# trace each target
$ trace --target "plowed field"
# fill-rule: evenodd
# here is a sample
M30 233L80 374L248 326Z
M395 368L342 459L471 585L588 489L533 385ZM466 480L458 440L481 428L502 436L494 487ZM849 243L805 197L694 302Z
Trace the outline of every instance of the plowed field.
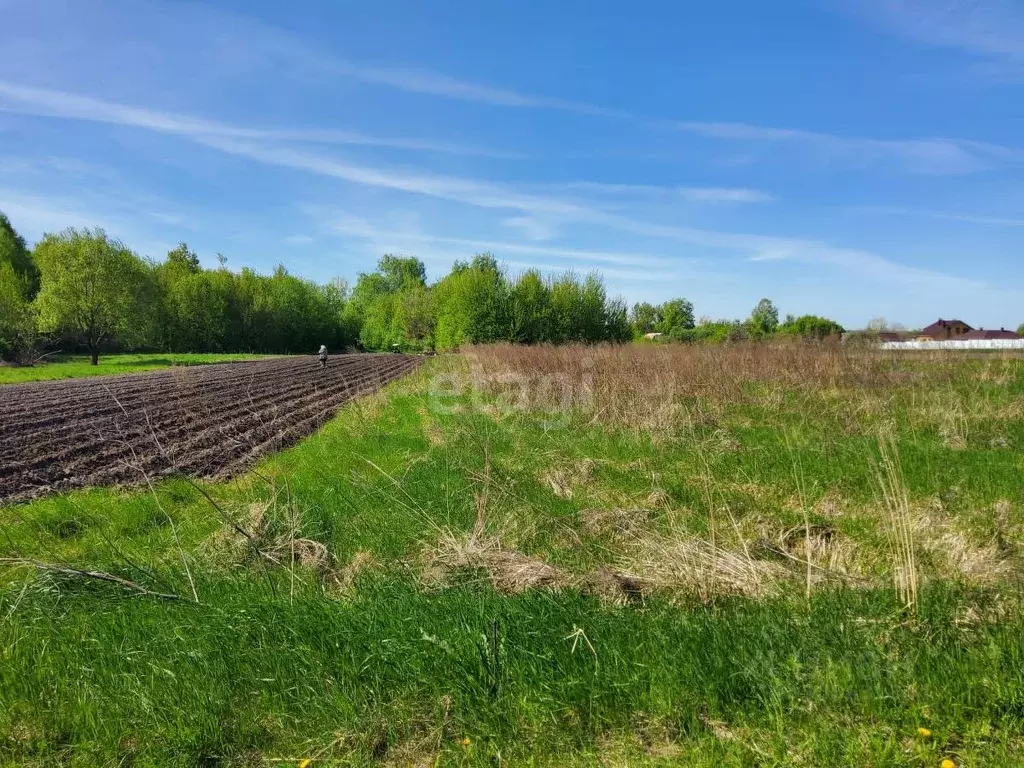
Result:
M153 373L18 385L0 386L0 504L84 486L136 483L175 472L201 477L223 477L242 470L264 453L288 447L317 429L349 399L373 391L418 366L419 357L369 354L332 357L325 371L314 358L288 358L174 369Z

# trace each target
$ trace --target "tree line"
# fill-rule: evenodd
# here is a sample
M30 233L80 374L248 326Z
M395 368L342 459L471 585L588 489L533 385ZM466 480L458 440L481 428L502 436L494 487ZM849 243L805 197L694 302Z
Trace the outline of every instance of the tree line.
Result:
M813 315L794 316L788 315L780 322L778 309L770 299L763 299L756 305L747 319L715 320L705 317L696 322L693 304L688 300L681 298L668 301L660 305L641 303L634 305L631 314L631 324L635 339L643 338L692 343L717 343L764 340L776 336L822 340L844 334L843 326L829 319Z
M102 352L117 350L156 350L172 352L215 352L308 353L325 343L331 350L452 350L464 344L509 341L521 344L623 342L657 333L662 340L711 343L788 334L821 338L843 331L833 321L810 316L779 321L777 308L768 300L761 301L746 321L695 321L693 304L680 298L656 306L644 302L629 308L621 298L609 297L600 274L547 276L533 269L511 277L490 253L478 254L472 260L456 262L447 276L429 284L422 260L385 254L374 271L360 274L353 288L340 278L323 285L291 275L280 265L268 276L247 268L231 272L220 256L218 269L202 268L198 256L183 242L160 262L143 258L99 229L69 229L45 236L31 249L0 212L0 357L29 358L41 348L88 351L95 363Z

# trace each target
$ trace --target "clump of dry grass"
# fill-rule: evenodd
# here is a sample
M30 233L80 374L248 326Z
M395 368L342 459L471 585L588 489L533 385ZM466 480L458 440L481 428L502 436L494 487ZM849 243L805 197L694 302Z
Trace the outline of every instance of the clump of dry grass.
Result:
M880 461L877 472L877 481L885 507L889 515L889 537L892 556L894 585L900 600L911 610L916 611L918 598L919 580L914 535L915 531L911 514L909 500L895 439L889 438L880 442Z
M507 593L517 593L530 589L559 589L572 585L572 577L566 572L538 558L530 557L517 550L504 547L498 538L475 532L461 537L446 530L440 537L431 555L432 562L449 572L464 569L484 571L496 590Z
M325 584L335 591L342 595L347 595L351 593L358 577L374 565L375 559L371 552L357 551L352 557L348 563L343 566L334 569L325 577Z
M497 591L513 594L532 589L553 590L578 589L613 602L628 602L656 593L711 602L718 598L733 595L763 597L776 593L783 583L800 576L798 571L776 562L755 559L746 551L726 550L694 537L677 538L647 533L632 536L622 556L615 563L603 565L581 574L575 574L512 548L505 547L499 538L473 533L459 536L445 531L429 553L427 571L439 568L442 575L464 570L481 572Z
M746 551L728 550L695 537L674 537L650 534L636 538L618 563L623 569L636 574L652 590L697 597L706 603L727 595L763 597L774 593L781 583L792 579L793 571L780 563L755 559Z
M560 498L571 499L576 488L587 483L593 475L595 464L591 459L584 459L567 466L545 470L541 476L542 482L551 488L554 494Z
M585 532L592 536L601 536L608 535L621 537L636 535L641 528L647 523L650 517L650 511L646 509L602 508L588 508L579 510L580 525Z
M233 519L229 525L215 535L213 541L214 547L228 553L232 560L239 562L265 561L278 566L297 566L323 571L329 568L332 558L326 546L320 542L301 536L301 525L298 513L290 503L284 511L278 506L276 496L268 502L254 502L248 505L243 514Z
M1019 566L1014 560L1011 546L998 535L990 541L982 543L975 542L958 527L952 519L942 513L940 504L936 503L931 505L911 507L909 522L914 539L921 553L927 555L936 576L959 578L974 584L989 585L999 583L1014 575ZM999 516L1002 505L996 504L995 514L1000 532L1004 531Z

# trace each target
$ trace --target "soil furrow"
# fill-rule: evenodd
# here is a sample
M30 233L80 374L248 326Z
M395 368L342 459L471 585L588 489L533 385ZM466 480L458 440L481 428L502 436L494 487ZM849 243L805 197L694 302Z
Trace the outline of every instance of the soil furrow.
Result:
M225 477L243 470L264 453L289 446L321 427L345 403L413 370L420 362L419 357L388 355L346 355L332 358L326 371L310 358L284 358L151 373L0 387L0 504L86 486L136 483L174 471L202 477Z

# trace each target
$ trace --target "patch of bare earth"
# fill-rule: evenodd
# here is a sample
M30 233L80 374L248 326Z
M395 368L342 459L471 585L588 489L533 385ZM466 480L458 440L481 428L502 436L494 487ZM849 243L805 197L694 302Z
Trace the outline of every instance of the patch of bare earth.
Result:
M284 358L177 369L141 374L0 386L0 504L86 486L144 483L160 475L177 474L205 477L224 477L241 472L264 454L286 448L320 428L346 401L375 391L418 366L421 358L402 355L352 355L333 357L324 369L312 358Z

